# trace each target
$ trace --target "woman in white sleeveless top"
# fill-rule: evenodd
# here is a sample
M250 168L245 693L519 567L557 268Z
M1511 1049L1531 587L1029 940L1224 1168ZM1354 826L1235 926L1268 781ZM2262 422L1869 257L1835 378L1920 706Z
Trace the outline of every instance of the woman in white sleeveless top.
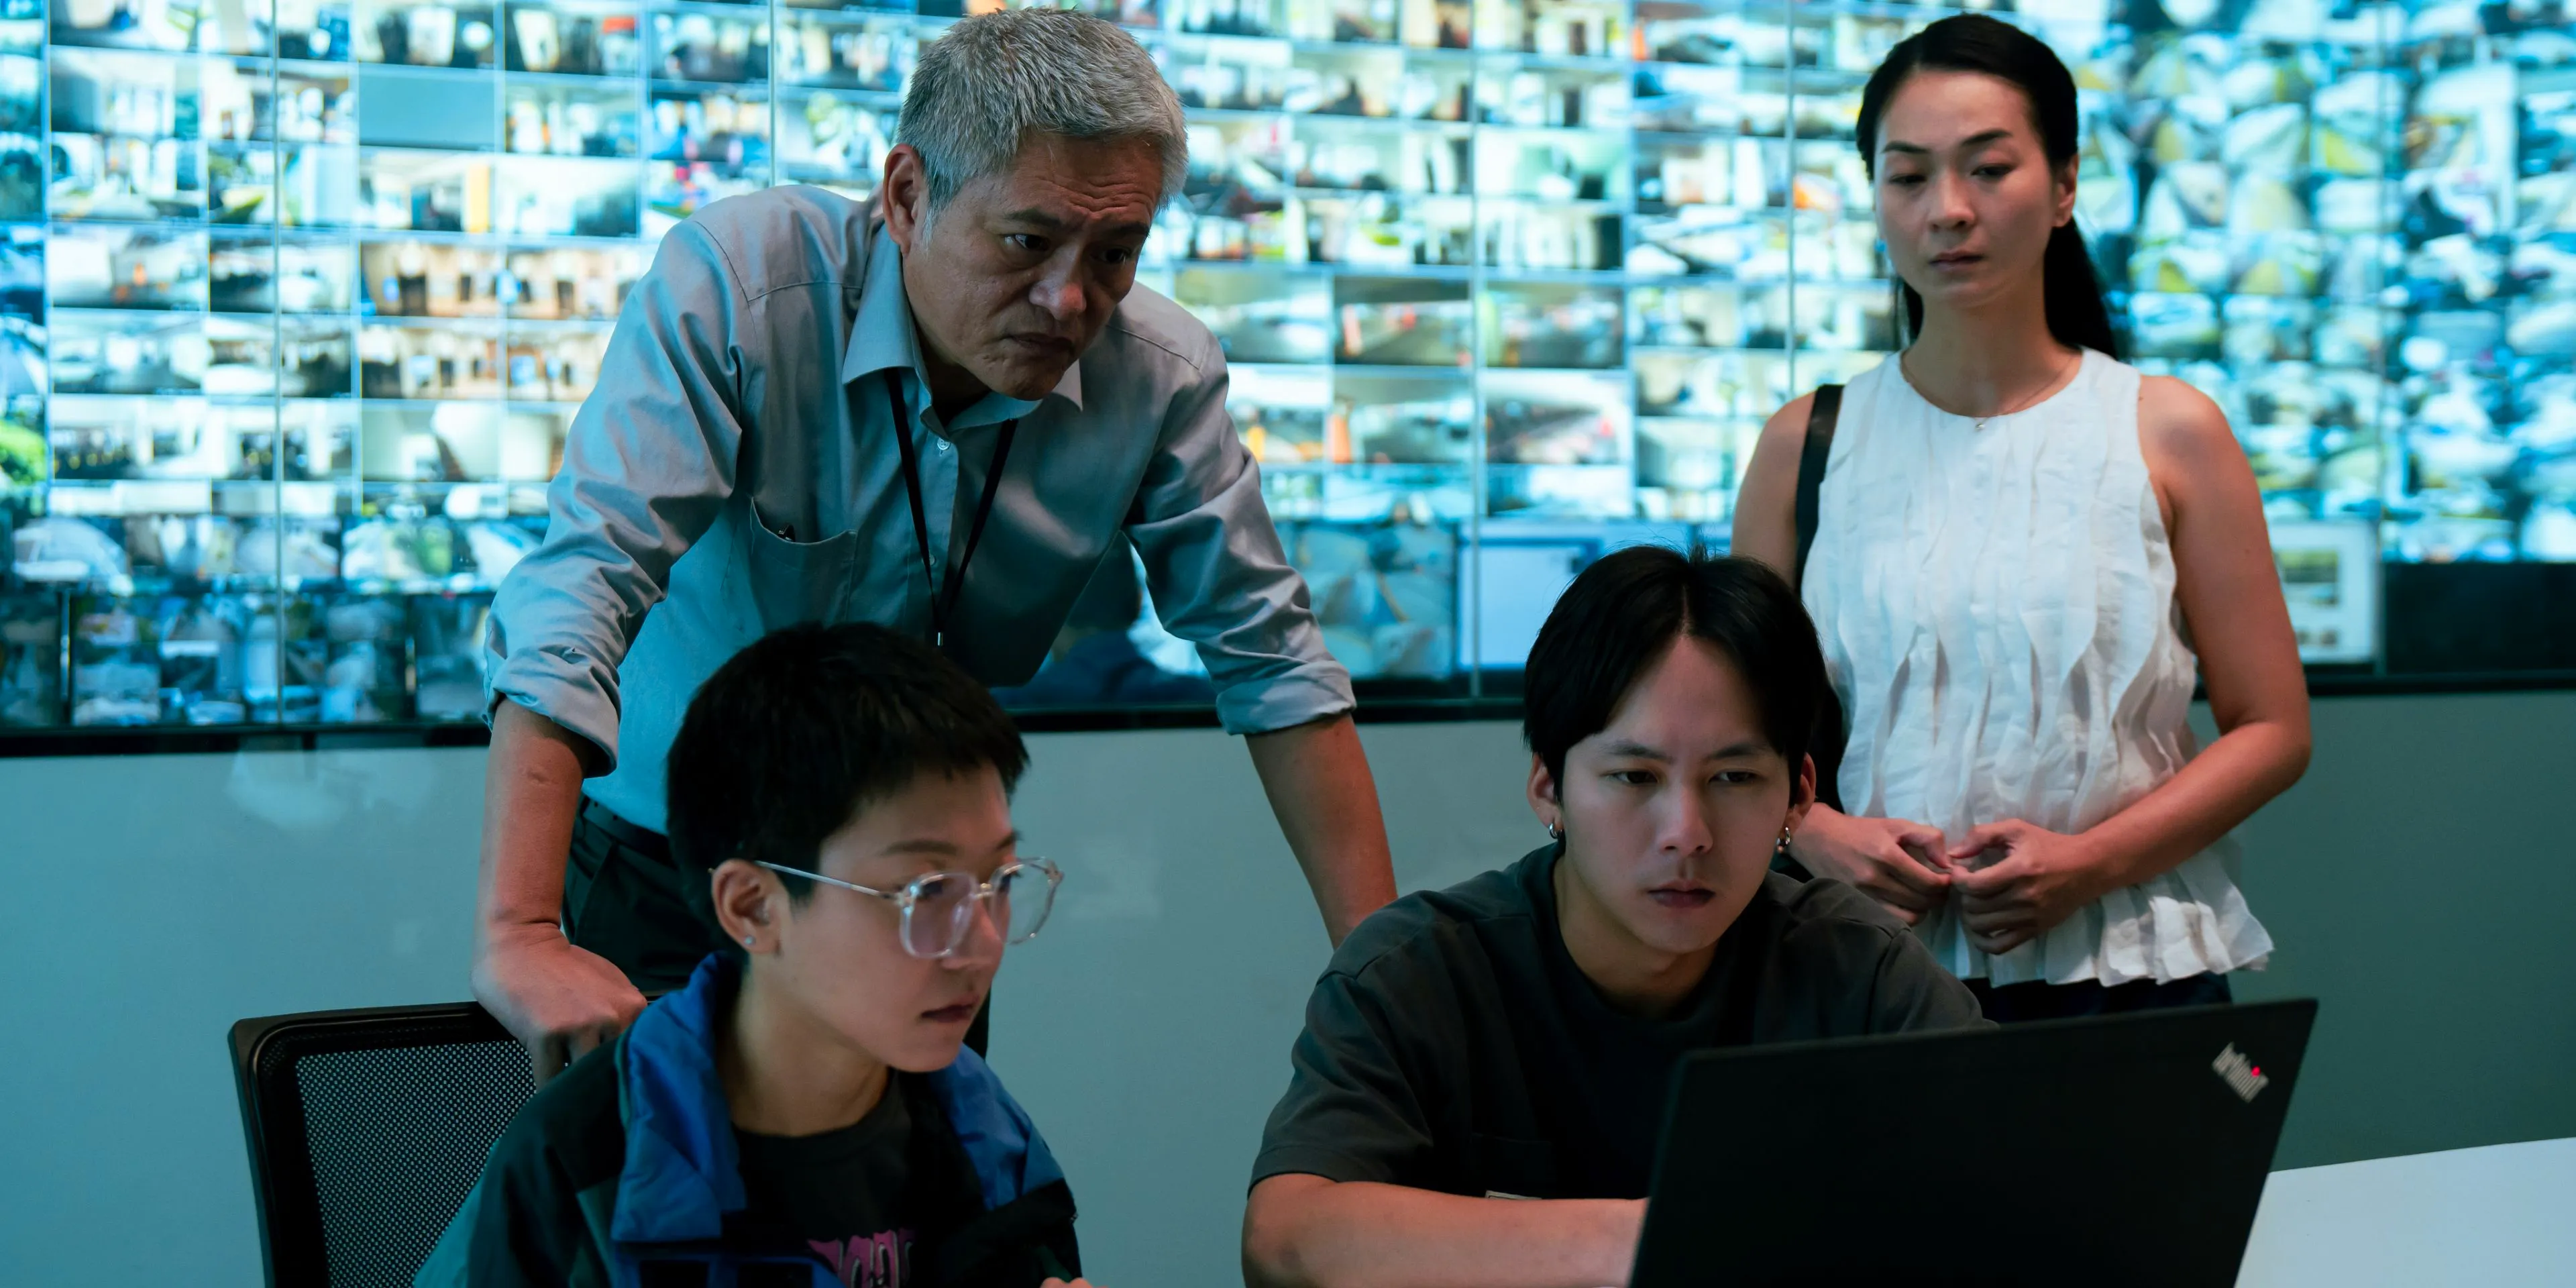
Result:
M2068 71L2042 43L1994 19L1957 16L1897 46L1866 88L1858 133L1914 339L1908 349L1851 383L1842 401L1802 587L1846 711L1849 740L1837 783L1845 811L1814 809L1790 850L1813 873L1854 883L1908 922L2002 1021L2227 999L2226 972L2263 963L2273 943L2239 891L2230 829L2299 778L2311 745L2304 682L2251 471L2219 408L2190 386L2122 365L2073 214L2077 163L2077 103ZM1813 395L1773 416L1746 472L1734 528L1737 551L1795 568L1794 493ZM2198 669L2223 736L2197 755L2186 723Z

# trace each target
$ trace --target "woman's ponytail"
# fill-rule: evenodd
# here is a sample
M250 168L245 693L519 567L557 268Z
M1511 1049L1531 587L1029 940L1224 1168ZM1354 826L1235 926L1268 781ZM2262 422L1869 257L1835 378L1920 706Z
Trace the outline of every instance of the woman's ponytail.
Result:
M2121 356L2107 305L2084 237L2072 220L2052 231L2043 262L2045 316L2052 335L2063 344L2096 350L2116 359Z

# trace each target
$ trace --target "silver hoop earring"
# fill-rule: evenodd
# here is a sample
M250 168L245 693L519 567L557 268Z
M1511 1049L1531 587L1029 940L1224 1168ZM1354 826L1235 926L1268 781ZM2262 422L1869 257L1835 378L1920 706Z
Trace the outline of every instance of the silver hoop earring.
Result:
M1785 856L1791 851L1793 840L1793 832L1784 825L1775 844L1775 854Z
M1547 827L1547 831L1552 840L1562 842L1565 834L1560 822L1551 822Z

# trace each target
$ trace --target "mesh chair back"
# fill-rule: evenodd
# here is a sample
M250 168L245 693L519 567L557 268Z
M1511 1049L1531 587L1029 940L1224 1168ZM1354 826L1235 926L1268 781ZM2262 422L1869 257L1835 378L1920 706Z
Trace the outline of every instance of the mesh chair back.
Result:
M408 1283L474 1184L491 1146L532 1090L527 1052L478 1006L470 1004L325 1012L240 1021L231 1039L263 1235L264 1256L271 1288L401 1288Z

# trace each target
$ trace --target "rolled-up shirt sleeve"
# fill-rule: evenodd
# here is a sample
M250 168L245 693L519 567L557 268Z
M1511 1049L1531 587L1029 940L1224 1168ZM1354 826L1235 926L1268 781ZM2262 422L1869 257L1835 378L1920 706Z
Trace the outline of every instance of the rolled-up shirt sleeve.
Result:
M1174 396L1164 420L1161 445L1143 481L1126 529L1145 566L1156 609L1167 630L1194 643L1218 689L1218 716L1229 733L1272 732L1347 712L1355 707L1349 674L1326 648L1303 578L1290 567L1261 493L1257 464L1235 430L1225 405L1227 378L1223 359L1211 343L1192 380Z
M597 744L611 766L616 758L620 703L618 669L647 613L665 594L671 566L714 521L732 493L743 430L740 392L745 385L735 323L746 305L721 252L702 230L684 223L666 236L651 268L636 284L622 310L592 394L577 412L564 445L562 465L548 488L549 525L541 544L515 566L495 596L483 658L486 718L505 697Z

